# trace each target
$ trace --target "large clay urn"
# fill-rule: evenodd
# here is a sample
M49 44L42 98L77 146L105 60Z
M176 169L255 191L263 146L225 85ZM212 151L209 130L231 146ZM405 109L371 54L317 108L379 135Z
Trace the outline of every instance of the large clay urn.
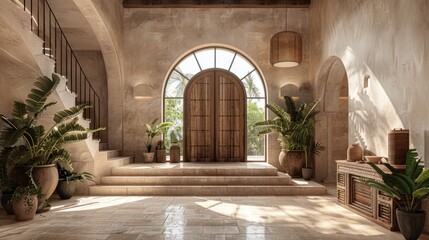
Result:
M42 194L43 195L38 198L38 212L41 212L43 209L45 201L46 200L52 195L55 190L58 183L59 177L57 168L55 164L49 164L51 165L47 165L35 166L33 169L33 177L35 181L38 185L41 190Z
M302 177L302 168L304 167L305 163L305 155L304 151L300 150L290 150L282 149L279 156L279 162L281 166L285 171L288 174L292 177Z

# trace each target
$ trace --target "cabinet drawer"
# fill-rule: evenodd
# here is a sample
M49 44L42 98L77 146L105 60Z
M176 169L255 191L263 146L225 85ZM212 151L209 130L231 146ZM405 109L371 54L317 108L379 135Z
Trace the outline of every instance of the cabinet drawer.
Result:
M373 207L372 194L372 189L364 183L362 178L352 175L350 175L350 206L372 217L374 215L373 213L374 205Z

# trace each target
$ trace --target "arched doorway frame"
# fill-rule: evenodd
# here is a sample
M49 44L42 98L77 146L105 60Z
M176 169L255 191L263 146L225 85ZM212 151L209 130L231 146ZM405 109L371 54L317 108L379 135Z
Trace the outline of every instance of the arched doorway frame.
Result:
M316 141L320 142L325 147L325 151L315 157L315 180L322 182L326 181L333 182L336 178L336 167L335 160L345 159L348 143L348 136L349 132L348 125L348 81L349 77L343 62L338 56L329 56L323 63L318 76L316 86L316 97L321 99L320 112L316 117ZM339 135L339 128L345 130L344 135ZM346 125L337 124L339 122Z
M232 46L216 43L200 45L191 49L180 55L172 65L166 74L163 85L162 92L163 100L161 104L162 117L164 122L166 119L166 98L167 100L166 94L169 80L172 74L180 63L189 56L199 51L212 48L219 49L223 49L229 51L234 52L234 54L242 58L252 66L252 72L257 74L260 85L262 96L254 98L247 96L247 100L252 99L260 99L263 104L258 103L258 106L261 105L261 109L263 109L263 119L267 119L267 112L265 108L266 103L268 98L267 91L267 85L263 74L260 68L253 59L241 50ZM263 144L263 156L257 157L256 160L259 161L267 161L267 140L266 136L263 136L264 143ZM238 75L229 69L226 70L236 75ZM243 81L244 77L238 76L241 81ZM223 69L216 66L215 65L214 69ZM231 63L231 67L234 61L234 59ZM206 69L201 69L202 71Z

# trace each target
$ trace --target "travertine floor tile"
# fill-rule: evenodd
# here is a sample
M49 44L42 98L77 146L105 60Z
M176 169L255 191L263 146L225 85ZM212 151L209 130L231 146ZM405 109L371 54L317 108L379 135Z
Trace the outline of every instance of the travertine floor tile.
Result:
M78 240L83 239L95 240L118 239L146 240L171 239L180 240L199 239L219 240L232 239L236 240L269 239L279 240L332 239L358 239L371 240L381 239L398 240L403 238L398 232L391 232L360 216L348 210L337 205L333 196L305 197L298 196L284 197L128 197L75 197L70 200L63 201L56 199L51 201L52 207L51 211L41 214L37 214L33 221L23 222L14 221L14 216L0 212L0 239L21 240L45 239ZM429 239L427 235L422 235L420 239Z

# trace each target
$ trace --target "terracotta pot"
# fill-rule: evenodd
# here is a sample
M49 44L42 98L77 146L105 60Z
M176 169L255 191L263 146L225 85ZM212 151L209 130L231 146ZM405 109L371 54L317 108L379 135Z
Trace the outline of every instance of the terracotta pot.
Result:
M305 181L306 180L311 180L313 173L313 169L311 168L302 168L302 175Z
M17 202L13 202L12 205L13 210L15 215L15 219L18 221L26 221L34 219L36 212L38 204L38 200L37 195L31 195L30 198L26 200L25 198Z
M56 191L60 198L65 200L66 199L70 199L74 194L76 186L76 181L68 181L68 182L65 180L59 180L56 189Z
M59 177L56 165L52 164L50 165L35 166L33 169L33 177L36 183L37 183L41 190L42 194L38 199L39 204L38 208L38 212L41 212L43 209L45 201L52 195L55 190L56 186L57 186Z
M153 162L155 153L153 152L149 152L151 153L144 152L143 155L143 162L146 163L151 163Z
M347 152L347 161L358 161L362 160L362 157L363 153L362 149L359 144L352 144L348 147Z
M34 166L32 175L34 180L37 183L41 190L42 194L38 199L38 212L42 212L44 205L45 201L50 197L55 190L59 178L57 169L55 164L51 164L49 165ZM16 186L26 186L30 180L26 173L29 167L17 166L12 170L13 181Z
M180 161L180 146L176 145L172 145L170 148L170 163L179 163Z
M403 211L399 209L396 209L396 214L399 228L402 234L406 240L417 240L418 238L421 234L425 225L426 213L425 211L421 210L417 212L409 212Z
M11 215L12 214L13 214L12 204L10 200L11 200L13 193L12 191L4 191L2 192L1 203L2 205L7 214Z
M291 151L283 149L282 150L279 156L279 160L280 164L285 171L287 173L292 177L302 177L302 168L304 167L305 161L305 155L304 151L300 150L295 150Z
M156 150L156 162L161 163L165 163L166 161L166 150Z

